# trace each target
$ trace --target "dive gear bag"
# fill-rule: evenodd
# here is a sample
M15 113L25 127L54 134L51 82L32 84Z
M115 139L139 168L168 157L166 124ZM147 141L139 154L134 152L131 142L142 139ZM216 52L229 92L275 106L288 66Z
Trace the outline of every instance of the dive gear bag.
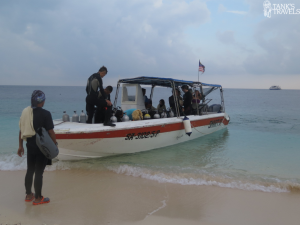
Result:
M44 127L41 127L37 129L36 134L36 143L40 150L45 156L46 158L51 159L55 158L58 155L59 151L59 150L56 144L54 143L49 134Z

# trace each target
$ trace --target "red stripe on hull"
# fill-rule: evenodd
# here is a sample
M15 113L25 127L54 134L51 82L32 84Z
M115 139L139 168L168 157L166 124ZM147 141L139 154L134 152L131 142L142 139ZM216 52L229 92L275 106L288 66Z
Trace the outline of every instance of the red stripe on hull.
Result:
M60 134L56 134L56 139L84 139L105 138L112 138L125 137L130 133L135 133L136 135L139 133L150 132L160 130L159 134L160 133L170 132L178 130L183 130L184 126L182 122L178 122L180 123L170 124L164 124L151 127L147 127L130 129L111 131L105 131L90 133L80 133ZM223 117L217 117L215 118L205 119L203 120L191 121L192 128L195 127L206 126L211 124L218 120L222 120L219 122L223 122L224 125L226 125L230 122Z

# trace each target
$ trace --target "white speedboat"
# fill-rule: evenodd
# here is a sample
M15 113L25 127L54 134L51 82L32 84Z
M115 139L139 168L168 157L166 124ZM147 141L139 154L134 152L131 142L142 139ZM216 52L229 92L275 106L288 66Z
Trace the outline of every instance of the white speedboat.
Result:
M121 109L125 110L133 108L143 110L144 108L144 97L142 93L142 89L140 85L152 85L150 100L152 99L154 87L158 86L165 87L171 87L173 91L173 95L176 101L176 109L172 109L178 117L172 117L122 122L118 122L115 127L108 127L101 124L92 124L69 122L64 122L61 120L54 120L56 137L59 144L59 151L58 160L76 160L103 157L119 154L140 152L176 144L194 139L215 132L224 128L228 125L230 118L225 112L223 93L221 85L205 84L206 83L178 80L167 78L145 77L138 77L136 78L119 80L117 87L114 105L115 109L117 106L117 97L122 83ZM175 93L175 89L183 85L188 85L193 91L198 90L206 97L202 100L202 104L198 104L194 110L192 115L187 116L189 119L188 123L183 121L184 116L180 116L179 107ZM220 104L208 105L211 100L208 98L210 93L215 90L219 90L221 99ZM171 111L168 115L172 115Z
M269 90L281 90L280 86L279 86L274 85L270 87Z

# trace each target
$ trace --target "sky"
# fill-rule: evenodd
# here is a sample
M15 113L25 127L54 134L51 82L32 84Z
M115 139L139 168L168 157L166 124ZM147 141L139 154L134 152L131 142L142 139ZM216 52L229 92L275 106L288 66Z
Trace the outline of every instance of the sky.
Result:
M42 0L0 0L0 85L85 86L89 76L98 71L103 64L108 68L108 73L104 80L104 85L116 86L118 79L145 76L167 77L194 81L198 81L198 66L199 58L206 69L205 73L199 75L200 82L220 84L225 88L249 88L266 89L273 85L279 85L283 89L300 89L300 0L269 0L271 4L293 4L295 13L299 8L299 14L279 14L273 9L270 18L264 16L263 0L124 0Z

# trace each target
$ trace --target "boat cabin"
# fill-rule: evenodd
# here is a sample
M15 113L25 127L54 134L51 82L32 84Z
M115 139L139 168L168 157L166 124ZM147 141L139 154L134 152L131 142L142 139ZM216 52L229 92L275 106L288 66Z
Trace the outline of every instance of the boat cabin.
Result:
M170 112L171 111L178 117L182 116L181 107L177 98L176 90L182 91L181 96L183 93L181 87L186 84L194 97L196 93L200 93L201 99L197 100L192 103L192 115L201 115L217 113L221 113L225 112L225 108L223 94L222 86L214 84L205 84L207 83L179 80L170 78L148 77L137 77L135 78L121 79L118 81L115 98L114 105L114 109L117 109L117 101L120 89L122 89L121 94L121 107L123 111L134 109L145 110L145 103L141 84L142 86L150 86L151 90L150 99L152 100L155 87L164 87L172 89L173 96L175 104L175 108L170 108L166 111ZM210 98L211 93L217 90L221 91L220 92L220 101L216 104L212 103L213 98Z

